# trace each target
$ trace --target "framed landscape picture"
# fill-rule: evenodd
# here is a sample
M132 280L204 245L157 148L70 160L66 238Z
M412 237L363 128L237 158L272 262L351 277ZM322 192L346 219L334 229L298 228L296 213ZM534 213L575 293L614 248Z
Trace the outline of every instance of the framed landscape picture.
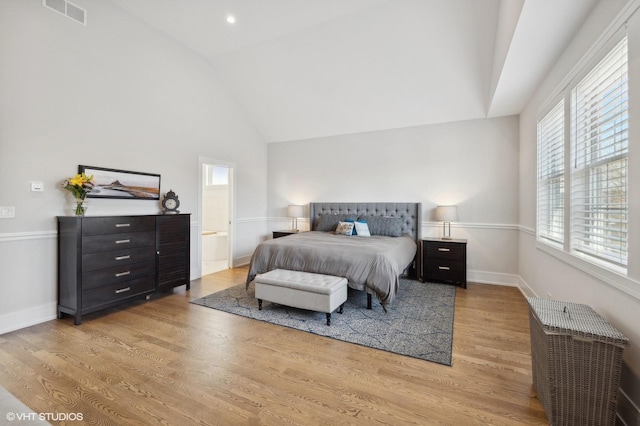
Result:
M98 167L79 165L78 169L78 173L84 173L88 176L94 176L94 188L88 193L87 197L92 198L138 199L154 200L158 200L160 195L160 175L156 174L121 170Z

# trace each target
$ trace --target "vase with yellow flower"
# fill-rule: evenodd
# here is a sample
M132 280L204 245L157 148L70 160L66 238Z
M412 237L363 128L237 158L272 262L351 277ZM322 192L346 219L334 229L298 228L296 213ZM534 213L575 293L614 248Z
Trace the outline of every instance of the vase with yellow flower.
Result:
M87 209L85 199L87 195L94 187L94 176L88 176L83 172L65 180L62 185L66 189L72 193L74 197L76 205L74 212L78 216L84 216Z

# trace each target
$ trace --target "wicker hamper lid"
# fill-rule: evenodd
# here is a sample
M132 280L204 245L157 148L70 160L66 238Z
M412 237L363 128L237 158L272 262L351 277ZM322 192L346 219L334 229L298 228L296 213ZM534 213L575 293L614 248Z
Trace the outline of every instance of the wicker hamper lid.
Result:
M527 301L536 318L541 324L546 334L559 334L575 336L585 339L597 341L616 345L622 347L629 346L629 340L620 332L612 326L603 318L587 305L529 297L527 297Z

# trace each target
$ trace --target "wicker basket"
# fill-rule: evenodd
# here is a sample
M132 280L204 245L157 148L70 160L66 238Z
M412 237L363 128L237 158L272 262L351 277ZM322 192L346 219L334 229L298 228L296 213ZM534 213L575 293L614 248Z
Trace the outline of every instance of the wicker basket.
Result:
M533 298L527 298L529 306L533 383L551 425L614 425L622 359L623 348L629 345L629 340L589 307L585 305Z

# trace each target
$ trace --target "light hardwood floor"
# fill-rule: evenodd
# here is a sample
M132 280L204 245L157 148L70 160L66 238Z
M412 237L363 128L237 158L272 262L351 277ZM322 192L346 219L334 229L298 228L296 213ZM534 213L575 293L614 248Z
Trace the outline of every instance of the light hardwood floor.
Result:
M0 383L37 413L81 413L83 421L65 424L123 425L258 424L300 424L304 425L371 424L531 425L548 423L532 386L527 302L516 288L469 283L468 290L457 289L452 367L445 366L330 339L229 314L189 303L193 299L245 282L246 267L215 273L193 282L189 293L181 286L169 294L84 317L83 324L75 327L70 317L54 320L0 336Z

